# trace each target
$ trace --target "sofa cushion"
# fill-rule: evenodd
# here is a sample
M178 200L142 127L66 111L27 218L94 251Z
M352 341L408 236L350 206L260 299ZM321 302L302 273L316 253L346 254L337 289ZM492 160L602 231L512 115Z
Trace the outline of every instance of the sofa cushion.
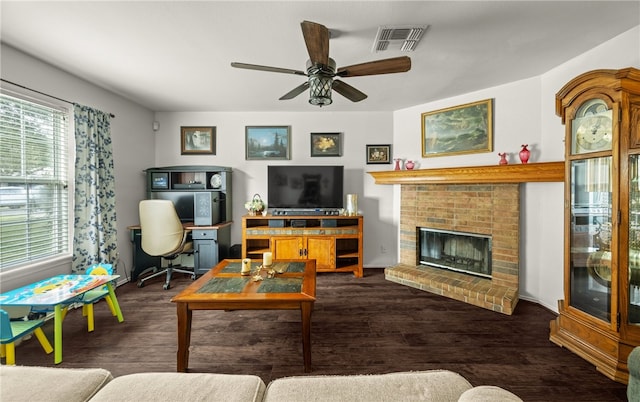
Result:
M471 389L470 383L459 374L444 370L433 370L429 371L405 372L383 374L343 376L309 376L287 377L274 380L268 385L264 402L283 402L354 401L457 401L464 391Z
M631 352L628 357L627 363L629 375L627 394L629 402L640 402L640 347L635 347Z
M210 401L241 402L262 401L265 389L265 384L259 377L251 375L236 375L201 373L168 373L140 373L127 375L115 378L95 395L91 402L104 402L111 401L118 402L133 401L137 402L144 401L191 401Z
M25 401L88 401L93 395L113 378L109 371L102 369L81 369L23 366L8 366L2 365L0 369L0 401Z
M507 390L494 386L478 386L464 392L458 402L522 402L522 399Z

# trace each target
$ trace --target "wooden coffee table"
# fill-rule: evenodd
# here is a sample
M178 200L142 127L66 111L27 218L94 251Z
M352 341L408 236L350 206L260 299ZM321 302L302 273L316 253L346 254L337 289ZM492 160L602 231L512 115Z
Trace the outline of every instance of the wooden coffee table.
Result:
M311 372L311 314L315 300L316 284L316 267L315 260L276 260L272 266L276 272L271 278L266 269L262 269L259 274L263 279L255 282L254 275L262 262L253 260L252 265L252 274L248 276L241 276L241 260L224 260L170 300L177 304L178 334L177 372L186 372L188 368L189 351L191 336L192 310L279 310L300 309L301 313L304 368L305 372Z

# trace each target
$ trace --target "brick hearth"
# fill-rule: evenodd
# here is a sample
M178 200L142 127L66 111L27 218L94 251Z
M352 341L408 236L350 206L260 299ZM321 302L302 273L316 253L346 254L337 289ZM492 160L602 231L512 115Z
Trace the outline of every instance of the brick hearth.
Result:
M520 186L517 182L506 184L401 184L400 240L400 260L398 265L384 269L386 279L506 314L512 314L518 301L519 267L519 225L520 211L519 206ZM417 227L423 227L491 235L493 240L492 257L492 278L488 279L442 269L417 265L416 247Z

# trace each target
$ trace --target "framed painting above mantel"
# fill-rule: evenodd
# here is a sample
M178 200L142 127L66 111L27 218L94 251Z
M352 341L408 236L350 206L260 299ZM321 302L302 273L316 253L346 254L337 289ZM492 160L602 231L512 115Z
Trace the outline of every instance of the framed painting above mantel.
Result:
M492 99L480 101L430 112L422 113L421 117L422 131L422 157L444 156L488 152L493 152L493 122Z

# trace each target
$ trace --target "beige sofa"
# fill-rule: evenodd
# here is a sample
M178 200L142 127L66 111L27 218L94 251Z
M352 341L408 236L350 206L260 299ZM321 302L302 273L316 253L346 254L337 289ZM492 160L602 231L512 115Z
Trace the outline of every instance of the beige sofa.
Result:
M517 396L501 388L490 386L472 387L468 381L458 374L450 371L438 370L368 375L338 376L310 376L288 377L274 380L267 385L257 376L198 373L139 373L114 378L109 371L102 369L73 369L44 367L0 366L0 400L16 402L23 401L90 401L95 402L116 401L120 402L131 401L190 401L263 402L366 401L452 401L477 402L522 401Z
M629 355L627 363L629 374L629 378L627 392L628 402L640 402L640 345L639 347L635 347Z

